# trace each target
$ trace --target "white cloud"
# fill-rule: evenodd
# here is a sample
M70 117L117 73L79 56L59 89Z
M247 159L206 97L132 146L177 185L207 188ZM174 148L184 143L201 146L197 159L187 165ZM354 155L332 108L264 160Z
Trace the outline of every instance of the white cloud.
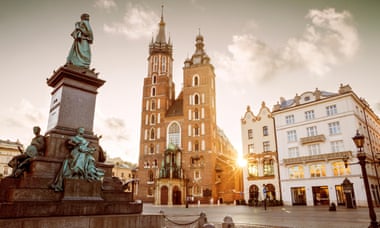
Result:
M112 8L118 7L117 6L114 0L97 0L95 3L95 7L102 8L108 10Z
M8 109L3 109L2 113L2 117L0 119L0 124L2 127L0 130L0 135L4 135L11 136L13 140L20 139L21 143L29 143L33 134L32 128L35 126L40 126L43 132L45 129L45 125L47 121L47 115L44 115L45 111L40 109L36 107L29 101L23 98L20 103L13 106ZM13 131L9 131L10 128Z
M123 18L123 22L116 22L110 25L105 24L103 28L105 32L113 34L121 34L125 36L130 39L138 39L142 37L148 37L152 36L151 30L152 31L156 30L159 16L154 13L155 12L144 9L140 6L133 6L132 4L128 4L127 9Z
M269 45L250 34L234 35L232 42L228 47L228 54L215 53L217 68L217 75L226 80L233 80L242 83L249 81L260 79L265 79L276 74L279 70L300 69L305 69L315 75L321 76L330 71L333 66L343 61L354 57L359 48L359 40L356 28L352 22L352 17L350 13L346 11L340 13L331 8L323 10L310 10L306 16L311 22L300 37L289 38L284 48L276 50L272 49Z

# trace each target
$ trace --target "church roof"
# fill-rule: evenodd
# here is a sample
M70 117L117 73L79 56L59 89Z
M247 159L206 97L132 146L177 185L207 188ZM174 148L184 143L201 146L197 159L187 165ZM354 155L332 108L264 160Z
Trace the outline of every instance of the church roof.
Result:
M179 116L183 116L183 93L181 92L177 98L168 110L166 114L167 117Z

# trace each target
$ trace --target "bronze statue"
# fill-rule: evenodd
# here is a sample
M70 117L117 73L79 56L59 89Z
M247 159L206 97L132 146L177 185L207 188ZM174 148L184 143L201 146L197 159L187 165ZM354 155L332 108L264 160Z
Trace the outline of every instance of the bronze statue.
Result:
M19 146L18 148L21 153L21 154L16 156L12 158L8 165L13 168L11 176L15 177L19 177L22 173L28 169L31 158L38 156L43 156L45 151L45 137L41 135L40 134L40 127L36 126L33 129L35 136L32 140L30 145L27 147L25 151L23 151Z
M93 42L93 35L91 27L89 23L89 14L85 13L81 15L81 21L75 23L75 30L70 34L74 39L71 49L67 58L67 64L75 65L80 67L89 68L91 60L91 55L90 46Z
M89 146L89 142L83 137L84 133L84 128L78 128L77 135L73 136L67 142L67 146L71 151L69 157L63 161L61 168L56 177L54 183L50 186L56 191L63 191L63 182L64 178L79 179L84 179L90 181L96 180L100 180L104 175L104 171L100 169L95 167L95 159L92 154L96 149Z

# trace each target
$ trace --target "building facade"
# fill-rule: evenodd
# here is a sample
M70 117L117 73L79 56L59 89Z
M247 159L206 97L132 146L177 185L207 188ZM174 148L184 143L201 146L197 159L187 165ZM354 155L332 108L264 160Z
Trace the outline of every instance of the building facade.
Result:
M354 93L349 85L341 85L337 93L317 90L305 92L288 100L282 98L273 108L272 114L275 121L279 159L281 189L284 205L327 205L333 202L339 205L344 205L348 207L367 206L366 196L362 176L361 167L357 163L357 149L352 139L357 130L365 136L365 142L364 150L367 156L367 168L372 196L375 204L379 205L379 182L376 164L371 162L377 159L375 153L379 151L380 141L380 124L379 119L369 107L366 101L360 98ZM347 159L348 165L346 167L343 159Z
M19 141L15 142L8 140L0 140L0 179L1 179L12 174L12 168L8 166L9 161L15 156L20 154L20 152L18 148L19 146L23 151L23 146Z
M270 110L263 101L258 115L254 115L249 106L241 120L241 128L243 151L243 156L246 161L245 167L243 167L244 187L244 198L248 203L250 205L256 205L265 198L272 201L281 201L281 194L279 178L279 167L277 150L275 129L274 120Z
M225 135L218 127L216 121L216 101L214 68L204 49L204 39L202 35L196 36L195 51L191 57L185 60L183 68L183 87L178 96L175 98L175 84L173 80L173 58L172 54L173 48L170 39L166 40L165 29L165 23L161 15L158 34L151 42L149 46L148 67L148 73L144 79L142 103L140 146L138 174L139 181L138 196L145 202L152 202L156 204L183 204L188 200L204 203L215 202L219 200L226 202L234 200L234 193L239 191L237 184L238 175L231 175L232 171L236 171L235 163L237 154Z

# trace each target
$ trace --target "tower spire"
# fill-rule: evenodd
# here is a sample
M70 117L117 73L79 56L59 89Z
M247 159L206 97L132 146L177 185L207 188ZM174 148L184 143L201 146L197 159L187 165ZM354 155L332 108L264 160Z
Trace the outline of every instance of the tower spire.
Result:
M161 5L162 9L161 14L161 19L159 25L159 31L157 35L156 40L155 42L158 43L162 44L166 44L165 26L165 23L163 17L163 7L165 6Z

